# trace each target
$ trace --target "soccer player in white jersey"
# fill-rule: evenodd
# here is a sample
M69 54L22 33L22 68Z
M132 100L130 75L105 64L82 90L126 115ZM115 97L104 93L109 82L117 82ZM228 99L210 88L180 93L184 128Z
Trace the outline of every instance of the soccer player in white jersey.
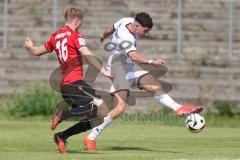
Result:
M130 89L134 86L136 86L149 92L153 95L156 101L174 110L177 116L184 116L188 115L192 113L201 112L203 108L198 106L183 105L176 102L165 92L162 85L157 78L153 77L149 72L145 71L136 71L133 69L135 62L142 63L146 63L151 64L155 66L159 66L165 63L161 58L153 59L149 59L139 54L136 47L136 37L141 37L148 36L149 32L152 28L153 24L152 19L147 13L142 12L137 14L135 18L123 18L118 21L112 26L107 29L100 38L101 43L108 37L112 35L111 44L116 48L112 50L108 59L108 68L111 72L114 78L112 87L110 92L114 95L114 104L115 108L104 118L104 122L100 125L94 128L91 133L87 136L83 138L83 141L86 146L86 149L92 151L96 150L96 139L100 134L104 128L105 128L115 119L122 114L125 110Z

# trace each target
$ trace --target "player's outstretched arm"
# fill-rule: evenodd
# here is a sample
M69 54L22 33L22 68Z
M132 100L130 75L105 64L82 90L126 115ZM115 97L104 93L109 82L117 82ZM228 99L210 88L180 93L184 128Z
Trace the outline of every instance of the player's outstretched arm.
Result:
M132 58L132 60L142 63L147 63L152 64L158 66L162 64L165 64L165 61L159 58L157 59L152 60L154 59L148 59L141 55L136 51L130 51L128 54L128 56Z
M101 43L107 38L114 33L115 30L113 26L112 26L108 28L104 31L104 32L100 37L100 41Z
M111 73L109 72L103 67L102 62L101 60L92 54L86 46L84 46L79 49L79 50L86 60L91 64L104 75L107 77L112 78Z
M32 40L28 37L26 37L25 41L24 46L32 55L36 56L40 56L44 54L48 53L48 52L45 48L44 46L39 46L41 47L35 46L34 47Z

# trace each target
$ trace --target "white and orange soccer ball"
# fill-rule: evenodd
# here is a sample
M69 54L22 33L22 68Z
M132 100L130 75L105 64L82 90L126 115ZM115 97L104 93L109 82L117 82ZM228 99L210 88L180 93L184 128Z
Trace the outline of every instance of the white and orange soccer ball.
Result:
M200 115L196 113L194 113L189 115L188 115L185 121L185 125L187 129L191 132L195 133L199 132L203 130L205 126L205 121L204 117L203 117Z

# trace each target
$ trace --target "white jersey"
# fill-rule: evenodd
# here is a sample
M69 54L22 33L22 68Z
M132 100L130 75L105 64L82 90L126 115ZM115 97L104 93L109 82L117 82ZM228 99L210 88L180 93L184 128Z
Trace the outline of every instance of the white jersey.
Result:
M136 37L131 33L127 27L127 25L134 22L136 20L133 18L122 18L113 25L115 31L112 36L111 45L113 45L107 49L111 49L110 55L108 59L108 63L107 67L114 77L113 81L113 85L111 87L110 92L113 93L118 90L128 90L133 87L137 86L138 78L148 73L147 71L143 71L141 67L139 71L134 69L133 70L134 64L133 60L127 54L131 51L136 51Z
M131 33L127 27L127 25L134 22L134 18L123 18L113 24L115 31L112 36L111 43L111 44L114 49L111 50L110 55L108 59L108 69L111 70L112 63L120 63L124 65L127 69L128 68L127 70L131 69L133 66L133 62L131 58L127 56L130 51L136 51L136 37ZM114 57L117 57L115 61L113 62Z

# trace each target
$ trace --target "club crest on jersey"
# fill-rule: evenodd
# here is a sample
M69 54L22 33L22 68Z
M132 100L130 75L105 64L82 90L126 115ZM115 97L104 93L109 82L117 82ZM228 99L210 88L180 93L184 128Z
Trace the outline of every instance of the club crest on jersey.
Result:
M81 45L85 45L85 39L81 38L78 38L79 44Z

